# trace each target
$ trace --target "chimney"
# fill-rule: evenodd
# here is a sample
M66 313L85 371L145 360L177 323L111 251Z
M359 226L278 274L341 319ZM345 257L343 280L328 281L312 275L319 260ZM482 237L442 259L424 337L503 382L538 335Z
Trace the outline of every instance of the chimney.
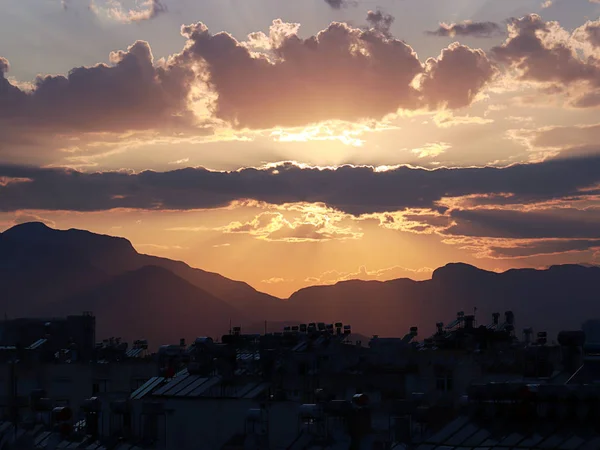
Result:
M474 322L475 320L475 316L473 315L466 315L465 317L464 315L465 326L464 324L465 329L473 329Z
M443 322L438 322L437 324L436 322L437 332L439 335L443 334L443 329L444 325Z
M511 311L506 311L505 314L505 322L510 325L513 325L514 323L514 313Z
M492 314L493 320L493 324L498 326L499 322L500 313L496 312Z
M186 347L186 343L185 338L181 338L180 341L180 347L184 348Z
M537 344L540 345L545 345L547 342L547 332L538 332L537 335Z
M583 364L583 350L586 339L586 334L582 331L561 331L558 335L558 342L561 346L562 359L563 367L566 372L571 374L576 372L579 367Z
M531 338L533 334L533 329L530 327L523 329L524 343L527 345L531 344Z

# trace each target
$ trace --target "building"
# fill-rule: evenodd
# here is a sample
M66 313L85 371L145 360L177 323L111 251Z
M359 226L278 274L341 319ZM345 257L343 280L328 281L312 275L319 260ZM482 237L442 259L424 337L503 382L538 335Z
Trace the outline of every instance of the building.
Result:
M478 448L473 435L481 428L482 407L506 410L504 401L518 402L509 396L526 391L540 399L553 396L553 386L576 386L585 391L589 379L583 376L594 369L595 346L584 345L584 332L562 332L556 344L548 341L546 333L525 329L520 339L514 329L514 316L510 311L493 315L488 323L478 325L475 317L459 312L447 326L438 322L435 334L419 342L416 326L400 338L371 338L367 346L350 340L351 326L338 323L315 323L287 327L279 333L245 334L237 327L219 341L203 336L192 342L161 346L154 355L146 355L147 343L137 340L131 349L117 339L108 339L96 345L89 361L73 358L75 346L49 353L43 338L19 353L14 345L4 349L6 384L4 416L20 434L8 439L30 448L45 448L52 439L58 448L106 448L262 450L291 449L385 449L421 446L425 449ZM440 432L453 424L458 435L445 436ZM512 445L512 440L493 445Z

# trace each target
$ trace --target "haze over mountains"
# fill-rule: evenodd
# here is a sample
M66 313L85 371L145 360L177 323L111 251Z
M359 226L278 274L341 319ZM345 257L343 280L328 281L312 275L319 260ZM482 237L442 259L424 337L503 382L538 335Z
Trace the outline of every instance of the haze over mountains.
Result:
M408 279L385 281L345 281L332 286L317 286L301 289L285 300L257 291L246 283L231 280L218 274L192 268L185 263L138 253L127 239L95 234L80 230L59 231L34 222L16 226L0 234L0 256L1 312L10 317L75 314L91 310L97 317L98 337L120 336L128 340L147 337L153 347L165 343L176 343L180 337L191 338L201 335L219 336L228 330L230 324L248 326L270 322L342 321L352 325L354 331L366 335L403 336L411 325L418 326L422 338L433 331L436 321L451 321L459 309L470 313L476 306L479 323L487 323L493 311L515 311L518 329L528 326L554 334L564 328L579 328L583 320L600 315L600 268L575 265L554 266L546 270L516 269L501 273L487 272L465 264L449 264L434 271L432 279L419 282Z

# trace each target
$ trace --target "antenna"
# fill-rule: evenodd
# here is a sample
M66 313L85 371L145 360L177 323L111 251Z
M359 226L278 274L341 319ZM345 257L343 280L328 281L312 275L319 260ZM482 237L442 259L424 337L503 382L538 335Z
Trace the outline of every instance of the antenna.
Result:
M232 332L232 328L231 317L229 320L229 333L231 336Z

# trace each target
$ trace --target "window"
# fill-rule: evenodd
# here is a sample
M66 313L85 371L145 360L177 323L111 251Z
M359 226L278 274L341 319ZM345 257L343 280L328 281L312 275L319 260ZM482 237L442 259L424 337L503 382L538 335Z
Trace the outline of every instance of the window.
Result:
M436 384L436 390L444 392L449 392L453 390L453 370L450 368L442 366L438 366L435 368Z
M306 375L308 371L308 365L305 363L300 363L298 366L298 374L301 375Z
M108 386L108 380L97 380L93 382L92 389L94 395L101 393L105 393L109 391Z

